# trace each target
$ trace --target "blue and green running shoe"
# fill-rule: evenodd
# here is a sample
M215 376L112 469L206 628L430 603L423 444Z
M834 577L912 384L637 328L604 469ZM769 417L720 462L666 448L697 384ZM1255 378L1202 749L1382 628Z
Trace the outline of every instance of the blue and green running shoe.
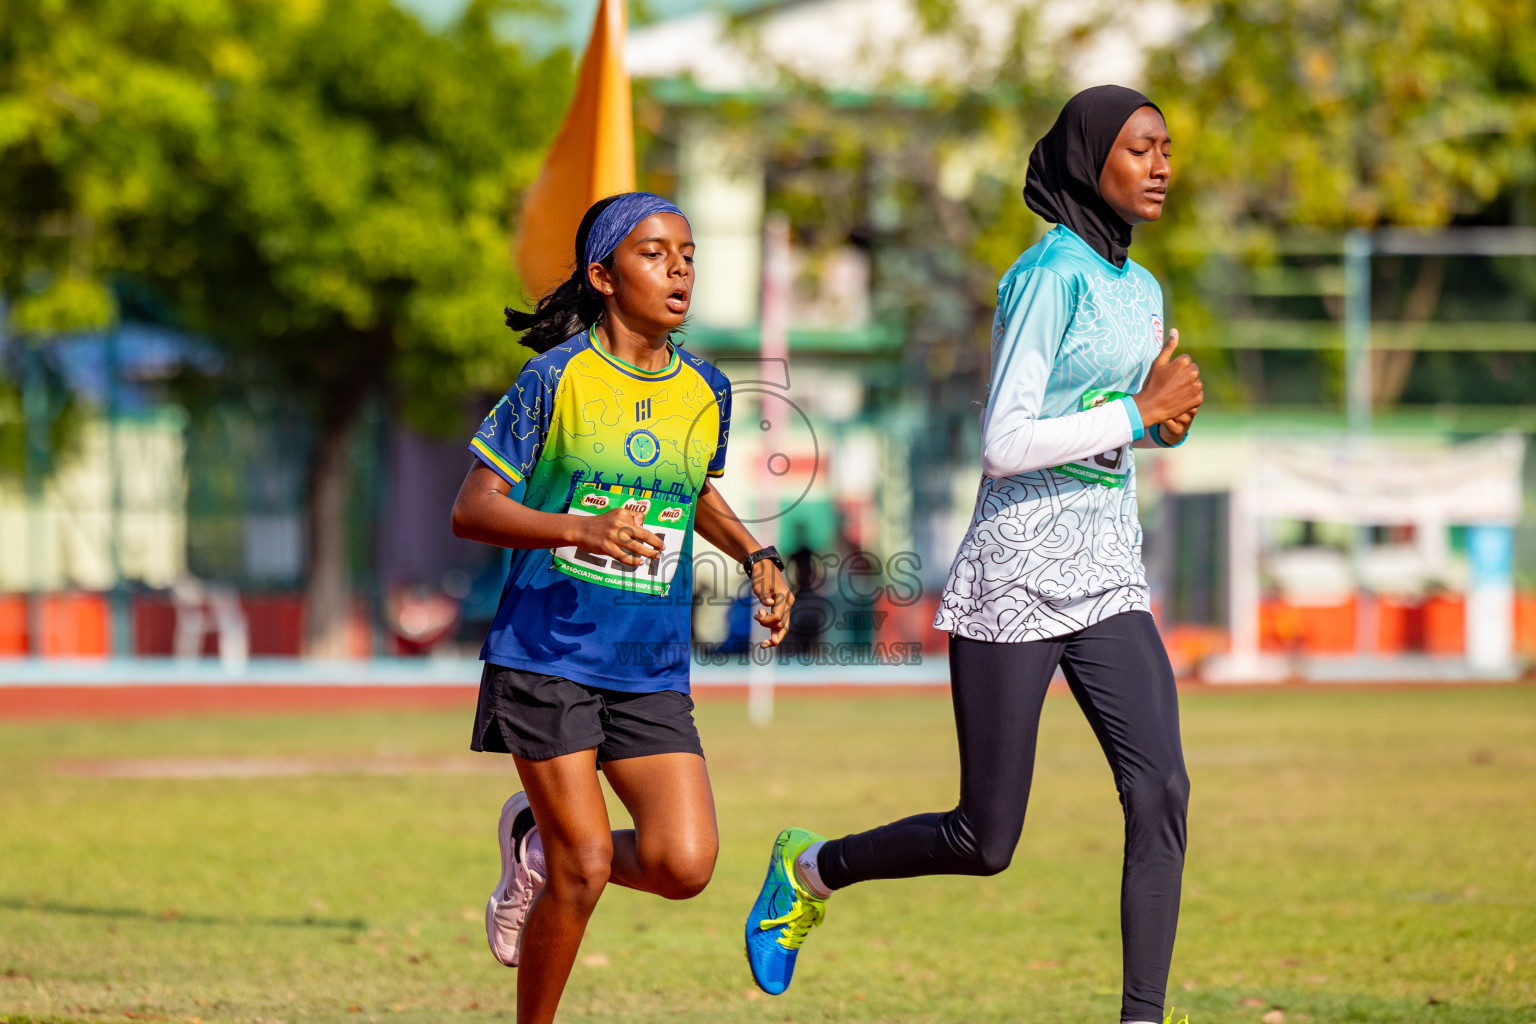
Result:
M811 927L820 925L824 916L825 901L815 897L797 881L794 865L796 857L810 845L825 838L800 828L788 828L779 834L774 844L765 881L746 921L745 932L747 958L756 984L769 995L782 994L790 984L799 950Z

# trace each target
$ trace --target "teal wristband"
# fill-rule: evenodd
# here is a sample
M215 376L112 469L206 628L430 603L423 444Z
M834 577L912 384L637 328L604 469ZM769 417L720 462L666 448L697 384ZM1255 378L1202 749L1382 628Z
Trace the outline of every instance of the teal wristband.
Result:
M1189 438L1189 431L1187 428L1184 434L1176 444L1169 444L1161 437L1161 424L1155 424L1151 431L1150 435L1155 445L1162 448L1175 448L1180 446Z
M1119 399L1125 406L1127 414L1133 430L1132 442L1142 439L1146 432L1146 428L1142 422L1139 409L1131 396L1124 396Z

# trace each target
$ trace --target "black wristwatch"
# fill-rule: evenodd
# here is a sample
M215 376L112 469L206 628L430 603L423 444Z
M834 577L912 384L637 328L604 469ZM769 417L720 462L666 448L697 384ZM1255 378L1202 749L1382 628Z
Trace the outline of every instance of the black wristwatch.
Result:
M745 573L750 576L756 564L761 561L767 560L772 562L783 572L785 565L775 546L767 546L749 554L742 563Z

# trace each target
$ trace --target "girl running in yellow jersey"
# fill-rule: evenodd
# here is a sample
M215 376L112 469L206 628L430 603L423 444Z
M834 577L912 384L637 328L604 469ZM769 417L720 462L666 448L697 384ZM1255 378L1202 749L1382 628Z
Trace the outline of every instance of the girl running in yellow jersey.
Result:
M687 313L694 281L694 244L688 222L672 203L650 193L625 193L589 208L575 239L576 270L531 313L507 311L507 321L536 352L468 446L476 458L452 509L455 535L513 549L510 572L481 656L485 663L471 747L511 754L524 789L505 802L498 825L503 873L486 906L487 940L499 961L519 968L517 1024L552 1022L589 917L608 882L680 900L696 895L711 878L718 844L713 802L689 694L691 562L694 531L745 567L773 646L786 634L792 600L776 551L759 547L710 481L724 472L731 406L729 382L718 370L669 341ZM635 828L612 830L596 771L600 770L632 816Z

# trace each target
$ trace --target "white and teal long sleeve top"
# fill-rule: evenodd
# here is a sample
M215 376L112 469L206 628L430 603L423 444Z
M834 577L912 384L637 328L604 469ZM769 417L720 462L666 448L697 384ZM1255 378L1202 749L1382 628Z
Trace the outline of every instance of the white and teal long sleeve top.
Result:
M1133 399L1163 344L1162 295L1155 278L1132 260L1117 269L1067 228L1059 226L1020 256L1000 280L993 330L989 396L983 418L983 474L970 526L952 564L934 626L968 638L996 642L1019 642L1062 636L1124 611L1149 609L1131 444L1144 434Z

